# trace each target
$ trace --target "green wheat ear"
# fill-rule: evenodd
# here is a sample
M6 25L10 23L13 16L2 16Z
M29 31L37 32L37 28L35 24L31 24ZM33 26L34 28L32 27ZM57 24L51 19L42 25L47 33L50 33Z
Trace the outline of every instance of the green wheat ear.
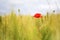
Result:
M42 40L51 40L52 34L52 32L50 28L49 27L45 27L41 29L40 32L42 36Z

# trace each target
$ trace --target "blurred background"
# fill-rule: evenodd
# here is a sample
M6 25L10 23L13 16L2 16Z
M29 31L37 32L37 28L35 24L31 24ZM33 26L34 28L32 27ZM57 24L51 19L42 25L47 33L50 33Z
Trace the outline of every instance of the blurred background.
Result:
M18 13L18 9L20 9L20 14L26 15L29 14L33 15L38 12L42 13L44 16L48 11L50 13L54 11L56 12L60 12L60 0L0 0L0 15L8 14L12 11L10 10L14 10L16 13L17 15Z

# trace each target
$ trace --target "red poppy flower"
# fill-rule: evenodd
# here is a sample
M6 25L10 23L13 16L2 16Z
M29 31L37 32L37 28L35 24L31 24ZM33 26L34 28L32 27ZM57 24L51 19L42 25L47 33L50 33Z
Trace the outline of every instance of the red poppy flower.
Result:
M41 13L37 13L33 16L36 18L41 18L42 17Z

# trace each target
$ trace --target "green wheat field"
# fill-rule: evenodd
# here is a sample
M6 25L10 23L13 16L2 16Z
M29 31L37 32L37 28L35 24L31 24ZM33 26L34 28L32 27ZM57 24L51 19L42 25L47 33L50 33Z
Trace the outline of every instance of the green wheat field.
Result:
M55 13L48 14L48 13L44 16L41 18L34 18L33 16L27 15L28 16L22 15L23 16L19 15L16 15L15 13L11 13L8 15L0 16L0 40L60 40L60 14L53 14Z

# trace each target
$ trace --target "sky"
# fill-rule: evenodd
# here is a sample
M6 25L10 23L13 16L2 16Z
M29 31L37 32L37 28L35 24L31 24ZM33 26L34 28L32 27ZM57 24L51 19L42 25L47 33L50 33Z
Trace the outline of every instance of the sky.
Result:
M45 12L52 12L53 10L60 11L60 0L0 0L0 15L9 14L9 11L10 13L13 8L17 15L18 13L18 9L20 9L20 14L26 15L29 14L34 15L36 13L40 13L44 15L47 13Z

